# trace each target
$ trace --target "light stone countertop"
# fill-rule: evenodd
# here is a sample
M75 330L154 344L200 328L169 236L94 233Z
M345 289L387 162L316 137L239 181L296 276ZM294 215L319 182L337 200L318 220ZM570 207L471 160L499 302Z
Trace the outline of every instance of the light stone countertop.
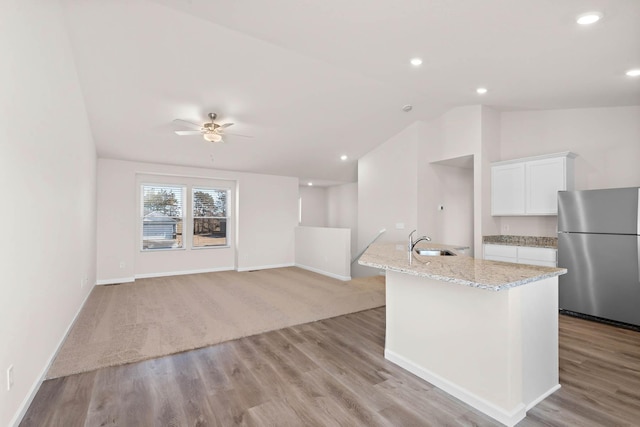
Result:
M557 249L557 237L524 236L504 235L493 235L489 236L483 236L483 244L492 244L514 246L535 247Z
M403 273L487 290L500 291L548 278L564 274L568 271L563 268L548 267L484 260L462 255L456 256L423 256L413 253L413 263L409 265L406 247L407 243L374 243L365 252L359 260L359 264L371 267ZM451 246L427 242L421 242L415 247L420 248L437 248L453 250L455 246Z

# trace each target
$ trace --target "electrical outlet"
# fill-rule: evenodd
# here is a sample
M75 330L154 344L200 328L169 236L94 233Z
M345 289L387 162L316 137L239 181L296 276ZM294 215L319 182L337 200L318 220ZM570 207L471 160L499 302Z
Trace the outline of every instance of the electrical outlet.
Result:
M83 288L85 283L84 278L83 276L81 279L81 289Z
M502 232L504 233L508 232L510 228L508 224L503 224L502 227Z
M126 267L126 263L123 261L122 261L119 263L119 267L122 269Z
M7 390L10 391L14 383L13 370L13 365L10 365L7 369Z

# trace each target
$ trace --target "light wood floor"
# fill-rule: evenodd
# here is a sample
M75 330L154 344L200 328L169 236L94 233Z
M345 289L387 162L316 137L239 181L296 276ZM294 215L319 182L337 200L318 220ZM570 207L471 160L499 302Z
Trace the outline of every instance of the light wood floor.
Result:
M383 357L385 317L384 307L262 334L176 355L45 381L22 422L21 426L332 426L498 426L496 422L387 361ZM530 411L519 426L640 426L640 333L560 315L560 375L562 388Z

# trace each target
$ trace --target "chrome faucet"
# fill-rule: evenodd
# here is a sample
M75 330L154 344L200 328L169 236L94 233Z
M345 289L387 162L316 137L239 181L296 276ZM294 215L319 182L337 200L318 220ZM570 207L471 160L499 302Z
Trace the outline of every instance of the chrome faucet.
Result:
M413 250L417 244L421 241L431 241L431 238L425 235L420 237L416 240L414 242L413 237L413 235L417 230L414 229L409 235L408 248L408 252L409 262L410 266L412 262L412 254Z

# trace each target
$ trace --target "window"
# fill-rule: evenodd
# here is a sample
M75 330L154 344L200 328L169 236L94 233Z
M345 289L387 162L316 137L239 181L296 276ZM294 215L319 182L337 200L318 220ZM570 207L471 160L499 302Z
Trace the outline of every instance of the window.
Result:
M227 182L203 180L192 178L185 178L185 182L178 184L169 177L157 177L159 182L153 183L138 181L140 192L140 215L139 222L140 250L145 251L171 250L180 249L233 248L233 224L232 211L233 193Z
M184 213L183 205L184 197L184 188L180 186L142 184L141 192L142 250L175 249L184 248L183 235Z
M227 230L228 220L228 211L229 191L225 189L201 188L195 187L192 189L193 201L193 224L192 247L196 248L220 246L228 246L228 234Z

